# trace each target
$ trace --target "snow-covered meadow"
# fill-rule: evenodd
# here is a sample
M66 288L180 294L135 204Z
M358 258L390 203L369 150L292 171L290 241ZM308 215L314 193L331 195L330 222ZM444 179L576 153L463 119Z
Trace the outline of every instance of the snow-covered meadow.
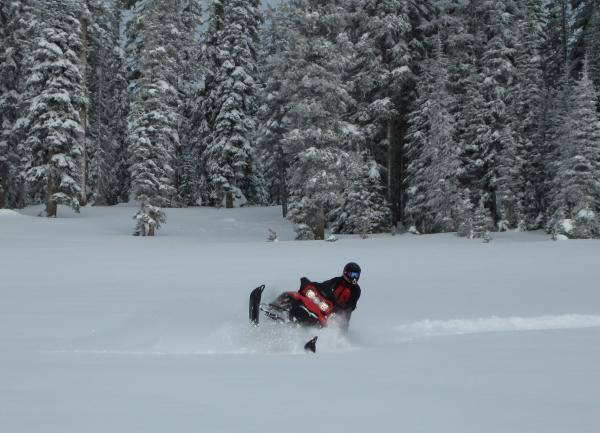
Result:
M278 208L208 209L168 209L168 222L155 239L131 237L133 207L84 208L79 216L61 206L58 219L37 218L38 207L18 212L0 210L0 431L10 433L182 433L215 432L332 433L599 433L600 425L600 241L552 241L543 233L498 233L490 244L456 238L452 235L343 237L336 243L292 241L293 228L280 218ZM302 345L312 334L308 331L275 329L267 324L255 330L246 325L248 292L261 283L267 284L266 300L283 290L296 289L301 275L317 280L333 277L349 259L363 266L362 295L347 339L333 328L321 331L317 355L303 353ZM265 242L268 226L278 232L280 242Z

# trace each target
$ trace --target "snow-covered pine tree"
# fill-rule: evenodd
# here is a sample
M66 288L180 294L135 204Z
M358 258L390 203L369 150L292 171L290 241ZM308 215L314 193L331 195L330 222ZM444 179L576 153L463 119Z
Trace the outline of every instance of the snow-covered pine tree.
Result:
M100 205L113 205L121 201L126 201L128 194L127 149L126 142L128 103L125 55L120 46L121 2L116 0L111 5L95 0L88 0L88 7L90 11L89 35L88 80L89 107L88 114L87 140L88 168L88 200L92 203Z
M457 221L459 221L457 228L457 236L471 238L473 233L474 225L473 217L474 215L473 211L474 207L470 197L470 192L464 189L461 193L460 198L456 205L456 209Z
M323 240L329 211L341 205L340 192L345 189L346 181L343 170L349 155L336 148L321 148L311 147L298 153L291 165L289 176L290 202L288 218L296 224L297 240Z
M428 233L456 231L460 222L456 207L461 198L459 180L461 167L458 147L454 140L455 119L450 111L454 101L448 90L448 62L444 53L441 40L438 36L433 58L425 62L424 70L418 90L419 96L415 104L415 109L409 118L409 127L406 148L406 154L410 161L407 168L407 186L408 198L405 211L408 222L416 227L420 233Z
M483 143L484 183L487 199L486 205L492 212L493 219L500 229L516 228L523 218L522 199L520 193L521 175L519 156L515 149L517 138L510 121L509 110L510 101L513 96L516 72L514 65L515 48L517 35L513 30L515 19L518 12L518 4L510 0L482 2L475 7L479 27L476 33L481 49L481 77L480 90L485 102L483 109L491 133L486 135Z
M177 45L173 43L179 32L176 19L177 0L159 1L145 2L144 17L145 23L143 37L146 44L139 60L140 75L129 113L128 150L132 192L135 199L142 195L148 197L149 203L155 206L168 206L176 203L177 195L174 186L174 160L179 141L178 128L180 115L178 111L180 100L176 85L178 78L177 60L178 58Z
M492 133L490 125L489 112L486 108L486 103L483 97L481 87L481 76L475 69L475 65L472 65L472 72L466 75L462 81L464 95L459 99L463 104L463 109L456 113L456 138L459 145L462 169L460 173L460 180L462 188L468 191L468 195L473 205L478 204L483 196L485 202L490 200L489 191L487 187L486 174L489 164L486 160L486 146Z
M335 156L335 150L350 149L356 144L355 128L344 120L355 102L347 91L348 84L344 79L352 53L352 47L345 32L347 14L344 9L335 1L302 0L291 4L286 18L289 22L285 36L289 48L282 52L281 62L288 65L280 70L282 83L281 88L285 93L281 122L278 127L282 128L281 149L290 165L288 172L289 217L300 226L299 238L322 238L326 215L338 204L313 193L314 185L307 183L314 168L306 165L315 164L324 168ZM336 184L339 197L344 188L343 172L338 172L342 166L330 166L325 176L329 195ZM298 181L298 173L308 173L304 181ZM307 197L316 197L317 204ZM304 207L308 212L297 212ZM310 228L303 233L302 228ZM322 176L315 172L317 178Z
M288 207L288 189L286 176L290 161L290 157L287 153L282 140L284 135L290 128L288 115L294 107L289 102L296 88L288 85L288 79L294 68L292 63L288 62L289 53L298 33L295 29L294 20L296 9L287 3L283 3L274 8L270 6L265 15L265 24L262 31L259 64L260 89L259 96L257 148L260 162L264 168L264 174L268 192L271 202L282 206L282 217L287 217Z
M200 62L202 66L201 81L199 88L192 101L191 107L193 111L191 118L190 130L196 135L195 139L191 142L188 154L184 159L187 169L184 173L184 184L192 200L203 205L212 205L212 200L205 168L205 158L204 153L208 143L208 137L212 133L218 110L214 89L216 85L216 76L219 66L218 50L220 33L223 27L224 13L224 0L210 0L207 7L207 15L206 30L202 33L200 57Z
M551 203L555 201L554 195L557 191L554 184L559 168L563 143L571 141L569 126L569 121L571 110L571 94L574 84L567 69L564 69L562 81L557 89L547 89L545 101L543 106L544 110L541 123L542 137L542 165L544 174L543 179L542 192L544 215L544 223L547 227L552 216Z
M422 29L431 11L430 1L413 2L402 0L383 1L371 0L350 0L346 6L349 22L347 31L354 46L355 53L350 60L352 74L350 79L352 95L356 101L357 109L351 120L361 126L361 133L365 136L367 147L377 160L386 166L386 195L392 211L393 224L399 220L404 206L403 173L406 158L403 154L403 140L407 127L407 120L411 104L415 97L416 79L415 75L424 52Z
M598 102L596 90L584 64L581 80L571 88L569 102L569 111L566 118L566 123L559 138L559 154L551 206L552 218L549 224L549 230L553 232L562 232L569 237L582 238L600 237L600 121L596 108Z
M25 84L27 78L28 60L31 54L31 45L36 24L33 11L33 3L29 0L15 0L0 3L0 208L6 207L10 208L21 207L25 205L25 167L29 153L26 148L23 137L23 122L19 122L26 104L24 92Z
M600 93L600 2L596 2L590 18L590 22L585 32L585 41L586 57L589 76L595 86L596 90ZM597 110L600 112L600 105Z
M600 43L597 39L600 32L597 25L600 25L600 2L597 0L571 0L571 5L573 9L571 24L571 32L569 52L571 72L573 77L578 77L581 72L583 67L584 59L587 61L588 73L599 68L600 54L593 52L594 44L596 48ZM598 83L600 79L590 75L593 82Z
M485 242L489 242L491 240L490 236L489 231L493 228L494 224L489 211L486 207L483 198L482 198L477 206L474 210L472 220L472 230L471 234L469 238L481 239Z
M208 37L206 50L209 60L208 67L214 68L207 83L207 109L205 113L207 119L203 158L212 204L218 206L233 207L235 197L243 198L245 192L242 189L244 179L253 175L254 146L252 142L255 126L257 78L258 32L261 19L259 8L260 0L215 0L210 8L209 31L215 32Z
M140 208L133 218L137 222L134 231L134 236L155 236L155 232L160 229L161 225L166 223L166 216L163 210L156 206L151 205L148 197L144 195L139 195L138 200L140 203Z
M154 0L128 0L125 6L126 13L130 14L130 18L126 21L125 34L126 38L124 48L126 55L128 66L128 81L130 84L130 90L133 95L137 88L137 81L141 75L140 66L139 62L141 58L147 42L145 39L146 27L148 23L147 16L154 5Z
M515 51L516 82L510 110L512 128L515 132L517 161L521 161L519 177L520 194L523 205L523 213L522 228L540 228L544 206L543 197L544 172L542 158L544 147L541 124L543 117L544 95L544 85L542 77L542 59L540 53L543 41L542 25L543 21L543 9L542 0L527 0L522 2L517 19L518 36Z
M546 9L543 29L544 39L541 51L543 66L543 75L546 88L551 89L555 89L562 82L565 72L568 68L568 58L569 56L568 43L570 36L569 22L571 13L569 5L569 0L549 0L545 6Z
M201 174L200 147L200 138L197 133L202 116L202 96L206 72L201 57L200 28L203 21L201 0L182 0L178 12L178 19L180 23L179 42L179 80L178 87L182 103L180 123L179 128L180 144L176 165L176 184L180 204L187 206L194 206L201 203L200 178Z
M381 181L380 168L376 162L366 154L351 152L345 162L345 166L343 170L346 181L346 186L343 191L339 206L335 208L329 213L328 218L331 222L331 233L360 234L364 236L368 234L385 232L390 230L390 209L384 198L384 193Z
M83 134L80 117L80 110L86 105L84 82L80 69L80 19L81 5L76 0L48 0L38 9L40 22L38 33L33 44L33 60L27 83L27 92L30 105L28 115L27 144L32 154L31 166L28 171L28 180L32 194L46 203L46 216L51 217L57 216L57 204L66 204L79 211L79 196L81 191L79 181Z
M485 184L485 143L491 133L489 115L485 108L482 87L482 77L480 72L481 40L476 34L478 29L477 19L473 2L466 2L462 0L445 0L437 3L439 14L431 23L432 30L440 34L448 60L448 88L451 98L447 103L447 107L454 120L452 140L458 145L460 160L458 174L460 198L456 203L455 212L458 236L471 236L473 225L472 217L474 208L482 196L489 197Z

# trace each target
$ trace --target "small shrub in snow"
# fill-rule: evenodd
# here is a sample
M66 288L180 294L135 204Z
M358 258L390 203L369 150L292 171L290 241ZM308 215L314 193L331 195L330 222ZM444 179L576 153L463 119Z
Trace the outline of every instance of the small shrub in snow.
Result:
M313 230L306 224L299 224L295 227L296 235L296 239L299 240L315 240L315 235Z
M581 239L598 238L600 237L600 222L596 213L588 208L580 209L575 217L572 235L575 238Z
M565 218L565 212L561 210L557 211L550 222L549 227L553 239L558 239L558 235L573 239L579 239L600 238L600 221L597 214L587 207L578 211L573 218Z
M141 196L140 199L141 203L140 208L133 218L136 222L134 236L154 236L156 231L160 228L161 224L166 224L166 216L164 212L161 208L151 205L146 196Z
M335 242L339 239L333 234L330 234L325 240L325 241L330 242Z
M417 230L416 226L413 225L409 227L408 232L416 235L418 235L421 233Z
M470 238L472 236L473 228L473 205L468 197L469 192L467 189L461 196L456 205L455 211L456 215L457 225L457 236Z
M491 240L489 233L490 228L493 225L489 211L487 208L485 208L483 199L481 199L479 205L475 210L473 217L473 225L470 238L477 238L485 240L486 239Z
M484 243L488 243L492 240L493 240L489 231L486 231L483 236L482 238L482 242Z
M270 228L268 228L268 232L267 241L272 242L276 242L278 241L278 237L276 232Z

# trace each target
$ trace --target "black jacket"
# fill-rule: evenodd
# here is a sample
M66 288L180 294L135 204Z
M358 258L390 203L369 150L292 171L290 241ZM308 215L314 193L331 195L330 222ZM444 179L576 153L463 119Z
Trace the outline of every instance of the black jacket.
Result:
M340 311L351 312L355 310L361 294L361 290L359 284L353 285L347 282L343 277L335 277L331 279L320 283L314 283L317 289L329 300L334 303L335 311ZM340 300L336 295L340 290L346 288L351 292L349 298Z

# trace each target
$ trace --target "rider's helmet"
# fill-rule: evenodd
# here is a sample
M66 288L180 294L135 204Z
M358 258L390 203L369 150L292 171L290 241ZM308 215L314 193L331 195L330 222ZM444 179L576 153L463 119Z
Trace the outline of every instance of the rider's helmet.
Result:
M357 284L360 277L361 269L357 263L351 262L344 266L343 274L343 278L350 283L354 285Z

